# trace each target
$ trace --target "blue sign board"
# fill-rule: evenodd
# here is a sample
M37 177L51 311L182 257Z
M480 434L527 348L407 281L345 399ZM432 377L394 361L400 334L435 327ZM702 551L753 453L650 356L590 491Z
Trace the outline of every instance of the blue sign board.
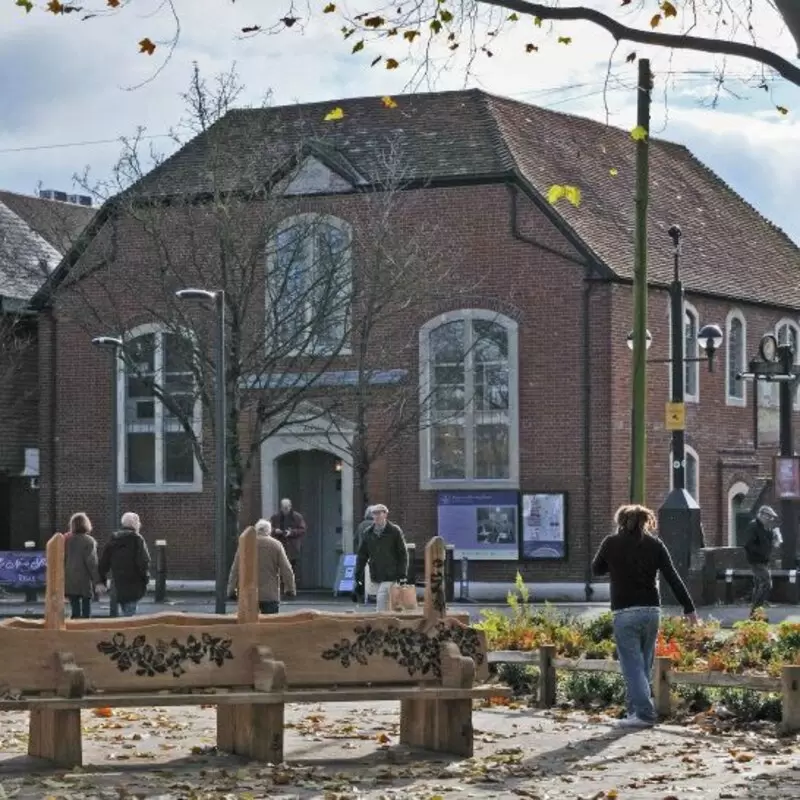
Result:
M0 551L0 584L17 588L44 588L46 584L46 557L43 551Z
M355 572L357 556L354 552L349 554L342 554L339 559L339 563L337 567L337 572L336 581L334 589L334 596L341 594L348 594L353 592L355 585Z
M438 534L449 544L454 545L454 558L466 557L472 560L517 560L519 552L518 533L519 511L519 494L515 491L442 492L438 496Z

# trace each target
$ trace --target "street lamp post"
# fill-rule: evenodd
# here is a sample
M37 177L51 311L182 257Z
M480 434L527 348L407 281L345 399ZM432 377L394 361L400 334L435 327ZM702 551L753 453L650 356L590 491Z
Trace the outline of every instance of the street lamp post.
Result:
M176 297L181 300L213 302L216 314L215 361L215 526L214 534L215 554L215 610L217 614L226 614L227 558L227 439L225 323L225 296L222 290L214 291L192 288L176 291Z
M111 354L111 431L112 447L110 495L110 505L111 525L112 531L120 522L119 477L118 385L119 356L124 346L122 338L104 335L92 338L92 345L108 350ZM117 617L119 611L115 588L112 583L112 588L109 599L110 605L110 616Z

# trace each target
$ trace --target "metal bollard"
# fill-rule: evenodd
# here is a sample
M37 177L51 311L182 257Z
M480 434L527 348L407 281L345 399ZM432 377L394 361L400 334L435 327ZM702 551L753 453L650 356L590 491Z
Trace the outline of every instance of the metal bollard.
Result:
M725 602L729 605L733 604L733 580L734 570L729 568L725 572Z
M407 581L410 585L415 586L416 582L417 567L416 562L416 543L407 543L408 558Z
M463 602L469 599L468 557L466 556L462 556L461 561L460 592L460 598Z
M455 595L454 559L454 545L449 544L445 546L445 596L446 602L451 603L454 601Z
M38 594L35 586L29 587L25 586L25 603L36 603L38 599ZM28 540L23 544L26 551L36 550L36 542Z
M788 580L789 586L788 599L790 603L797 604L800 600L800 591L798 591L797 573L797 569L791 569L788 573Z
M155 559L156 567L154 602L163 604L166 600L167 560L166 550L167 544L166 540L155 540L156 555Z

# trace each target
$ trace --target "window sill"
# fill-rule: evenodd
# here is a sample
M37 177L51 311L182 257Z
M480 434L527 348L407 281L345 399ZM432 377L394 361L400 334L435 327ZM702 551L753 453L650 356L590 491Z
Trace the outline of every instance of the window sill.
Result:
M684 400L685 403L699 404L700 400L699 395L685 395Z
M146 484L123 484L119 485L118 490L121 494L181 494L202 493L203 489L202 483L197 483L193 484L164 484L160 485Z
M514 479L484 479L480 480L464 479L447 479L437 480L423 477L420 481L420 489L430 491L461 491L519 490L519 479Z
M726 396L726 405L730 407L747 408L747 403L745 398L739 398L731 396Z

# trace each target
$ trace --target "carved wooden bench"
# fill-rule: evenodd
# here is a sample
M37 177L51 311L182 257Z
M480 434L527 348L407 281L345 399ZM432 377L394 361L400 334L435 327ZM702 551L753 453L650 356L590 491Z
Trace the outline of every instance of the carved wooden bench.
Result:
M80 710L99 707L159 707L185 705L216 705L218 749L274 763L284 760L284 708L287 703L401 701L401 742L414 746L465 756L473 755L472 699L507 694L507 689L475 683L489 675L484 634L447 615L443 600L427 589L425 613L410 615L303 612L259 618L255 585L256 534L243 533L238 622L231 617L157 615L153 617L87 620L67 626L63 618L63 572L56 567L49 576L45 623L34 627L17 623L0 625L0 693L0 710L30 710L29 753L67 768L82 764ZM63 564L63 539L58 533L48 545L48 564ZM434 540L428 554L429 587L437 586L436 563L441 540Z

